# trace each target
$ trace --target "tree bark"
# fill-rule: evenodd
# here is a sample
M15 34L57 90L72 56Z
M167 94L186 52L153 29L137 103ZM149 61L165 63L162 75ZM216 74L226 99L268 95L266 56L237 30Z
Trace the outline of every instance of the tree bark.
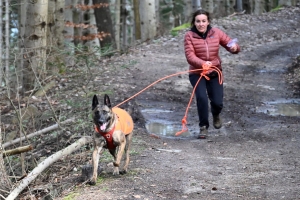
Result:
M10 53L9 54L10 48L10 41L9 43L10 35L10 31L9 22L10 24L9 17L9 8L10 10L9 4L9 0L5 0L5 81L7 89L8 96L10 97L11 90L10 85L10 69L9 65ZM0 55L2 55L1 53Z
M64 47L64 36L63 34L65 26L64 19L65 4L65 0L55 0L55 9L54 16L55 14L54 29L54 34L56 38L55 44L59 49L63 49Z
M243 11L243 4L242 0L236 0L236 6L237 10L235 10L239 13Z
M140 16L139 7L140 1L138 0L133 0L134 15L135 27L135 38L136 40L140 40L141 38L141 25Z
M8 191L6 192L9 193L11 187L11 183L9 178L8 178L4 163L3 157L1 155L0 158L0 194L1 196L5 196L8 195L4 193L4 191ZM2 136L1 125L0 128L0 155L4 154L3 153L2 140ZM0 116L0 124L1 122L1 114Z
M38 82L45 76L46 70L46 48L47 44L48 12L48 0L36 0L34 1L30 0L26 0L24 4L27 4L27 9L25 27L25 34L24 38L25 42L24 41L26 50L24 57L26 58L26 62L24 62L24 69L25 73L23 77L24 88L26 91L31 90L36 86L36 82Z
M101 6L103 7L97 8L95 8L95 14L98 31L99 32L103 32L109 34L109 35L101 39L100 42L101 47L106 47L112 45L113 45L114 41L113 26L112 22L110 9L108 5L108 7ZM93 0L93 3L94 5L102 3L103 4L108 4L111 2L108 0Z
M64 62L66 66L72 66L75 64L74 57L74 51L75 53L74 46L74 27L72 26L71 25L73 22L73 9L74 3L73 5L73 0L65 0L66 9L64 13L64 16L66 24L64 27L64 36L66 44L66 45L64 48L65 51L69 53L65 57L65 58ZM68 24L70 24L70 25L66 25Z
M116 48L119 52L120 48L120 14L121 16L120 7L121 9L120 1L122 0L116 0L115 5L115 36Z
M21 154L21 153L29 151L33 149L34 148L30 145L25 146L21 147L20 147L13 149L5 151L4 151L2 155L3 155L3 157L11 156L12 155Z
M147 41L145 40L151 39L155 37L157 32L156 15L155 4L155 0L143 0L145 1L140 1L140 7L141 21L141 25L142 41Z
M4 67L2 64L2 60L3 48L3 38L4 37L0 37L0 56L1 54L0 59L0 83L2 83ZM1 15L0 21L0 25L1 29L0 30L0 34L1 36L3 35L3 31L2 26L3 22L2 13L2 9L0 9L0 17ZM0 8L4 7L3 6L3 2L1 0L0 2Z
M7 200L14 200L30 183L41 173L47 168L60 159L64 156L68 155L77 150L84 145L92 141L92 137L84 137L62 150L57 152L46 159L42 162L28 174L26 178L22 179L20 183L18 185L9 195L6 199Z
M91 8L92 9L88 9L85 14L85 19L84 23L87 24L91 25L91 28L90 28L86 31L87 35L97 35L96 21L94 11L95 13L95 10ZM99 38L95 37L93 38L95 39L89 40L87 41L85 45L88 47L89 51L94 53L97 56L101 56L100 46L100 42ZM92 6L92 0L88 0L88 6ZM95 28L92 27L94 26Z
M201 9L201 0L193 0L193 10L195 11L199 9Z

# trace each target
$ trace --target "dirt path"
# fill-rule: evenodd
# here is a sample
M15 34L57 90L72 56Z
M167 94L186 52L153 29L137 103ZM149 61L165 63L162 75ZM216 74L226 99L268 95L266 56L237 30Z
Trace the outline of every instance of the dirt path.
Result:
M232 55L222 50L221 55L223 62L225 80L224 84L225 88L224 108L222 115L224 126L219 130L209 128L209 138L205 140L197 140L193 136L181 138L151 137L144 128L142 120L138 121L133 142L133 147L128 174L116 177L112 177L112 167L101 163L104 169L99 182L96 186L81 186L72 192L66 191L63 196L73 195L73 199L173 199L300 199L300 176L299 117L272 115L272 101L296 99L291 89L292 85L288 84L285 78L286 72L294 57L300 54L300 7L295 7L259 16L237 16L213 21L214 25L223 29L232 37L238 38L242 47L242 52L238 55ZM150 44L144 44L132 49L131 53L126 56L114 61L114 65L122 65L121 60L125 60L127 66L122 73L122 77L109 82L110 88L116 92L113 99L117 101L133 94L163 76L188 69L183 50L183 32L176 37L159 38ZM184 114L191 90L187 75L185 74L161 82L137 97L134 101L141 111L146 108L158 108L170 111L170 114L156 116L180 125L180 121ZM188 126L193 134L198 134L196 108L194 103L189 112ZM99 91L103 91L100 85L95 84Z

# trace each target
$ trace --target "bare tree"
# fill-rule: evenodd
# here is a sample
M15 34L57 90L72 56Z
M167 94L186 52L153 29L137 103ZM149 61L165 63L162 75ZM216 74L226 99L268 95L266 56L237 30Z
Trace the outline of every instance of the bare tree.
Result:
M24 63L24 73L23 79L24 77L24 82L23 82L25 90L30 90L34 88L37 80L42 79L45 74L46 66L46 53L47 37L48 5L48 0L36 0L34 1L28 0L24 2L29 5L27 8L25 25L24 23L25 29L24 43L25 49L24 56L26 60Z
M201 0L193 0L193 10L195 11L202 8L201 5Z
M9 97L11 93L10 90L10 77L9 62L10 56L9 52L10 48L9 41L10 35L9 20L10 22L9 13L9 0L5 0L5 79L7 90L8 95Z
M3 51L2 50L3 48L2 43L3 45L2 39L4 38L0 37L0 85L2 85L3 72L4 70L3 71L2 59L2 55ZM2 12L3 3L1 0L0 2L0 33L1 37L3 33L2 32L2 23L3 25Z
M96 21L94 12L95 10L91 8L85 12L85 19L84 23L87 24L91 25L91 28L87 29L86 31L88 35L97 35ZM87 41L85 45L87 46L89 50L95 53L95 55L100 56L101 54L100 50L99 52L100 46L100 42L98 38L96 37L92 37L93 39ZM91 7L93 3L92 0L88 0L88 6Z
M141 30L142 40L144 41L148 39L151 39L155 37L157 33L156 15L155 4L155 0L143 0L145 1L140 1L140 5L141 23Z
M111 36L104 37L100 43L101 47L103 47L111 45L114 43L113 32L113 26L109 6L102 6L98 8L95 8L95 14L97 26L99 32L103 32L108 34ZM103 5L109 5L110 1L108 0L93 0L93 4L96 5L100 5L100 3Z
M122 0L116 0L115 3L115 35L116 49L119 50L120 50L120 20L121 10L120 12L121 6L120 1Z
M54 34L56 38L56 40L55 42L57 46L59 49L63 49L64 45L64 34L63 36L65 24L64 21L65 2L65 0L55 0L55 11L54 13L55 17L54 28Z
M240 13L243 11L243 1L241 0L236 0L236 10L239 14Z
M140 16L139 7L140 1L138 0L133 0L133 4L134 2L133 7L134 13L135 29L135 39L137 40L141 39L141 27Z
M2 155L4 151L3 147L2 146L2 136L1 125L0 127L0 198L1 200L1 196L6 196L9 192L12 186L11 185L10 179L8 178L4 163L3 157ZM1 114L0 116L0 124L1 122ZM0 2L0 6L1 8L1 4ZM1 43L1 38L0 41ZM7 1L9 0L5 0ZM0 20L1 22L1 18Z
M129 15L129 11L126 8L127 0L122 0L121 12L122 30L122 37L123 41L122 43L122 47L125 48L128 46L128 41L127 43L128 38L128 34L127 29L128 31L127 23L127 19Z
M75 0L65 0L65 2L66 8L64 13L64 17L66 24L66 25L64 28L64 34L66 45L63 49L69 53L69 56L65 56L65 60L64 61L66 66L73 66L74 64L74 56L73 58L74 52L74 31L74 27L70 25L73 21L73 10L75 6ZM77 3L77 0L76 1Z

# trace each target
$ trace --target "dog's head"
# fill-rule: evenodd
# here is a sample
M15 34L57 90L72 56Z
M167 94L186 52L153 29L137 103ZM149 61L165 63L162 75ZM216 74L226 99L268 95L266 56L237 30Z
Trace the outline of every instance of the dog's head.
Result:
M99 128L100 131L104 131L107 129L111 119L112 119L113 115L111 108L111 104L108 95L105 94L104 99L104 105L101 106L96 95L94 95L92 103L92 108L93 112L92 112L95 125Z

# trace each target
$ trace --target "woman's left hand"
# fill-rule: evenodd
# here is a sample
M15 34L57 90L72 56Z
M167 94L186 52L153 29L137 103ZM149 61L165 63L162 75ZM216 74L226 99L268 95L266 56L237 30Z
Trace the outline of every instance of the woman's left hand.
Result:
M235 43L230 49L232 52L236 52L237 50L237 45Z

